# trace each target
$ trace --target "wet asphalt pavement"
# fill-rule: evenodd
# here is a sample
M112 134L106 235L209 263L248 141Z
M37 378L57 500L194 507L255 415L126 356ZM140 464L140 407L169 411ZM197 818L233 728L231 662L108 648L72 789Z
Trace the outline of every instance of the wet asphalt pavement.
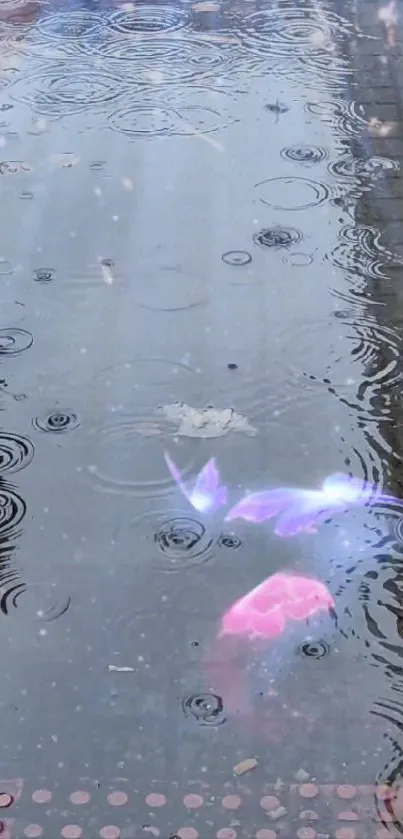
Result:
M278 2L69 3L12 1L0 4L0 409L0 627L3 658L1 695L1 777L23 779L48 817L22 809L10 836L61 835L67 838L163 836L274 839L272 821L262 821L258 797L264 783L313 779L322 784L398 783L401 759L401 586L403 529L400 505L346 510L311 532L281 539L270 523L224 522L225 509L208 516L192 508L171 478L163 455L166 450L189 479L215 456L232 505L248 490L286 486L316 488L331 473L345 472L401 499L400 399L403 374L401 347L401 222L394 216L392 245L376 208L397 200L402 187L398 124L379 118L355 72L373 51L380 75L396 42L397 8L384 6L378 40L358 24L356 5ZM307 642L303 630L284 635L278 648L243 645L237 674L252 703L252 713L243 718L231 672L223 695L210 680L219 618L231 604L271 574L290 567L326 582L336 601L337 623L323 619ZM100 804L73 818L62 796L108 790L115 777L148 803L105 821ZM231 821L200 815L197 797L217 794L256 796L256 810ZM184 818L173 805L160 824L159 807L181 786L196 795ZM258 761L244 785L233 780L233 766L251 756Z

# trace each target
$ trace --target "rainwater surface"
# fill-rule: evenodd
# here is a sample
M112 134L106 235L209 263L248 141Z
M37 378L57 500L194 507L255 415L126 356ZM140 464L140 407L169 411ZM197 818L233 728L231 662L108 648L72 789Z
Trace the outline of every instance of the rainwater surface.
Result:
M400 22L374 3L323 0L184 0L157 2L1 0L0 9L0 491L1 775L27 785L31 810L21 811L15 836L118 837L162 836L273 839L284 815L276 802L258 803L264 785L312 780L321 784L399 784L403 753L402 604L403 567L402 390L402 145L393 87L388 69ZM275 573L290 572L317 579L327 586L335 607L311 622L293 621L276 639L221 639L220 621L231 605ZM226 520L228 510L247 493L284 487L316 490L335 472L357 478L375 490L372 503L332 513L312 531L279 536L272 521ZM227 491L226 503L211 512L192 503L167 469L166 453L190 483L212 457ZM139 795L143 810L115 807L106 824L90 797L109 794L111 807ZM224 816L202 815L202 804L224 795ZM183 814L168 804L174 789L188 790ZM240 781L233 768L247 757L256 762ZM73 804L87 804L85 817L69 811ZM243 813L241 803L250 796L256 803Z

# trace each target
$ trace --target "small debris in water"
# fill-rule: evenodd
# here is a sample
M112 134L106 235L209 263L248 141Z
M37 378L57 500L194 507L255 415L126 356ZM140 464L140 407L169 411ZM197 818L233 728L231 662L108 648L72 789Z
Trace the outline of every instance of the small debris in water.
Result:
M135 672L135 668L128 666L118 666L111 664L108 665L108 670L111 672Z
M238 365L234 362L229 362L227 365L228 369L230 370L234 370L238 369Z
M182 402L176 402L164 406L160 409L168 420L177 421L178 427L175 433L179 436L209 438L223 436L231 431L244 433L250 436L255 436L258 430L251 425L248 419L231 408L223 409L216 409L211 406L200 409L194 408Z
M234 773L238 776L244 775L246 773L256 768L258 764L257 758L246 758L234 766Z
M279 116L287 112L289 108L285 103L280 101L277 99L275 103L269 103L264 106L266 110L276 115L276 122L278 122Z
M305 770L301 768L296 772L295 777L295 778L299 784L307 781L311 778L310 777L309 773Z
M53 155L51 159L54 164L62 168L71 168L76 165L80 162L80 158L72 153L69 152L60 154Z
M100 259L100 263L102 275L103 280L106 285L111 286L115 280L112 270L114 266L113 260L105 258L104 259Z

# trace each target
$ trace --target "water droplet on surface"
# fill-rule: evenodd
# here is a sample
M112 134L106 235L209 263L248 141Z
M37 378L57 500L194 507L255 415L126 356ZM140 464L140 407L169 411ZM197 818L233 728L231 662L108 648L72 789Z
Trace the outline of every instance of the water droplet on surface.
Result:
M221 534L218 541L219 546L229 549L236 550L241 547L242 543L240 539L233 534Z
M34 281L42 283L47 283L53 280L55 273L54 269L50 268L39 268L34 270Z
M154 534L154 540L159 549L168 561L167 569L178 570L191 567L206 562L211 556L211 550L214 540L207 534L205 526L196 520L185 516L167 519Z
M302 233L296 229L279 226L274 226L274 227L264 229L254 235L253 239L256 244L269 248L275 249L288 248L295 244L298 244L302 239Z
M294 145L282 149L280 153L283 158L291 161L306 164L315 164L323 160L328 156L327 151L323 148L318 146L300 145Z
M25 330L17 328L5 328L0 330L0 355L12 355L17 354L29 348L33 342L33 337L31 333Z
M7 433L0 433L0 474L17 472L29 465L33 458L34 454L34 447L31 441L26 437L17 434Z
M302 657L320 659L330 654L330 648L326 641L322 640L318 640L316 641L306 641L301 644L298 649L298 654L302 656Z
M245 251L228 251L222 255L222 260L227 264L234 266L244 266L248 264L252 261L252 255Z
M226 720L222 698L218 694L208 693L206 694L197 694L191 695L182 700L182 709L186 717L191 716L195 718L198 724L204 726L217 726L223 724Z
M79 427L80 423L79 416L74 411L68 410L57 410L47 414L42 417L37 417L32 420L34 427L38 430L46 432L59 433L63 433Z

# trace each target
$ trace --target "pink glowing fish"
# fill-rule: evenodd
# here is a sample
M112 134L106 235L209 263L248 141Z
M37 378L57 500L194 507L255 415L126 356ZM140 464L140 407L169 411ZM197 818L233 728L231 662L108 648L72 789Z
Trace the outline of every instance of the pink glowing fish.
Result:
M293 536L303 531L314 532L317 524L335 513L342 512L355 505L362 506L370 502L374 495L374 489L372 485L341 473L336 473L326 478L320 490L313 490L282 488L252 493L244 496L227 514L224 520L228 521L240 518L252 522L260 522L278 516L275 533L282 536ZM396 501L389 496L379 495L376 499L388 502Z
M227 713L253 718L255 714L252 702L250 678L251 664L254 660L268 661L267 676L267 696L270 696L270 687L282 671L287 670L296 645L319 630L320 634L330 615L334 621L335 602L328 588L317 579L302 576L289 572L280 572L272 575L234 603L229 608L221 617L216 638L205 658L206 673L210 687L222 696Z
M214 512L227 503L227 488L220 483L220 474L216 464L215 458L211 458L205 465L194 480L187 482L183 481L181 474L179 470L167 452L164 455L166 463L172 477L184 496L192 506L196 510L201 513L209 513Z
M319 580L289 573L279 572L269 577L247 594L235 602L225 613L221 619L219 635L242 635L251 638L269 639L281 634L289 621L306 620L322 610L329 610L335 607L333 598L326 586Z

